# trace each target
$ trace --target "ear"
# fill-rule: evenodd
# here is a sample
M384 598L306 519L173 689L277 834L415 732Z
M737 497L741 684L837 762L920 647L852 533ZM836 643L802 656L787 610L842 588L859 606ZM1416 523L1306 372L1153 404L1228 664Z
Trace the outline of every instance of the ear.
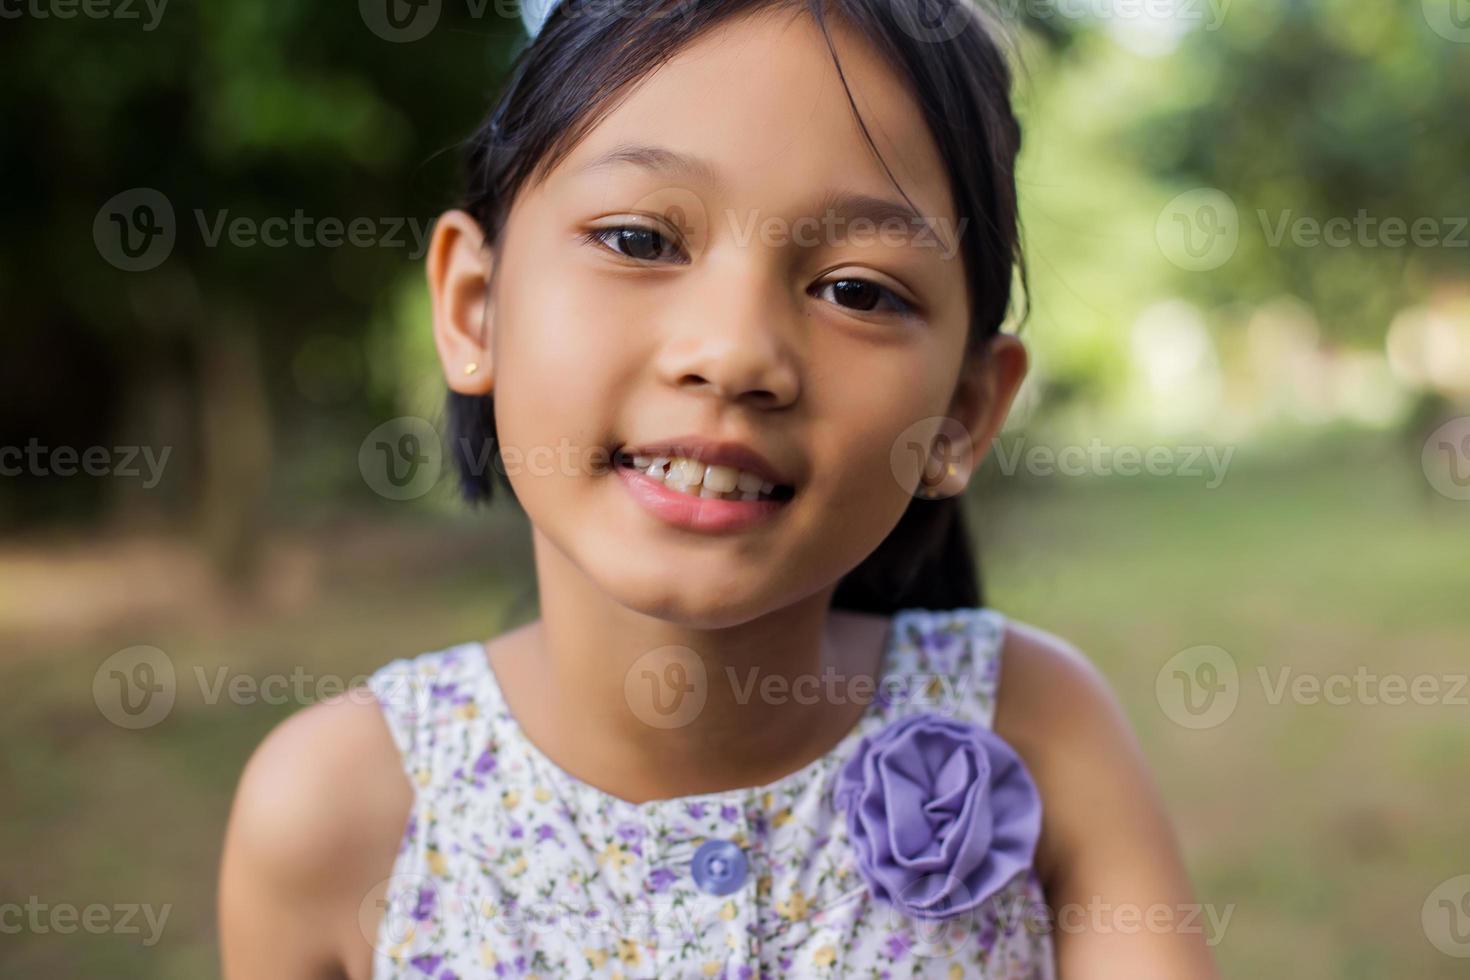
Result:
M432 326L435 343L450 390L473 396L487 394L493 389L492 334L489 287L494 259L485 243L483 231L476 220L465 211L456 209L445 212L436 221L426 259L426 270L432 305Z
M1015 335L996 333L978 350L965 356L948 415L962 426L969 439L969 453L951 451L942 459L931 459L930 465L936 468L938 482L930 484L933 497L953 496L962 492L1001 429L1028 368L1028 357L1023 343Z

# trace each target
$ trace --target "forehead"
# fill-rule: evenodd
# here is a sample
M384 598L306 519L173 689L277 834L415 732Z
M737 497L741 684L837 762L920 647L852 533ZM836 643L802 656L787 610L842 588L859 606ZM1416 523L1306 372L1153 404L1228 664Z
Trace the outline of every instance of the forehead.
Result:
M942 160L908 87L857 32L830 18L827 26L841 64L841 77L819 28L804 10L765 9L716 27L634 86L626 98L599 122L558 167L547 182L606 180L628 163L586 167L627 145L653 145L711 166L681 172L666 166L667 182L778 210L808 205L835 191L901 200L894 179L926 218L954 222L954 212ZM854 104L883 160L876 158L854 115Z

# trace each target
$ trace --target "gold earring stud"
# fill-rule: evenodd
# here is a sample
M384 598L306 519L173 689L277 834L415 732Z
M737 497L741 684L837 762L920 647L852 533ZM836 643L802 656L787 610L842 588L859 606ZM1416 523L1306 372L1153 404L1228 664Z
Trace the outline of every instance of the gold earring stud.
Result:
M465 364L464 371L465 375L473 375L478 369L478 363L472 361Z

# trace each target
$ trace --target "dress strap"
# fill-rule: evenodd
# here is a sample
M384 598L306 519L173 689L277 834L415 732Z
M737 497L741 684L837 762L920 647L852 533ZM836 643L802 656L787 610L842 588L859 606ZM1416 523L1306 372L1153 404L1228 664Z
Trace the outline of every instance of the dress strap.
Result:
M391 661L371 674L366 683L381 707L384 720L400 753L402 765L418 793L444 784L445 777L463 769L466 754L474 748L476 735L484 723L485 675L488 670L480 643L470 642Z
M886 668L878 696L889 704L889 713L894 717L916 712L932 712L971 721L992 728L1006 621L1001 613L985 607L959 607L945 610L909 608L894 617L890 664Z

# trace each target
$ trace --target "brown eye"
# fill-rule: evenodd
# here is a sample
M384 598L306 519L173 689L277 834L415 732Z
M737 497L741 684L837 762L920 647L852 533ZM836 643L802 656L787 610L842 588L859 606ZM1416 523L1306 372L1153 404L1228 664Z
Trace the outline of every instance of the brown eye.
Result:
M595 229L584 237L590 243L639 261L659 261L661 257L679 255L676 246L666 237L655 229L638 226L619 226L607 228Z
M908 315L914 312L914 308L890 290L868 280L852 278L842 278L823 284L822 289L832 288L834 296L833 303L861 312L874 312L879 303L886 298L892 307L892 312L901 315Z

